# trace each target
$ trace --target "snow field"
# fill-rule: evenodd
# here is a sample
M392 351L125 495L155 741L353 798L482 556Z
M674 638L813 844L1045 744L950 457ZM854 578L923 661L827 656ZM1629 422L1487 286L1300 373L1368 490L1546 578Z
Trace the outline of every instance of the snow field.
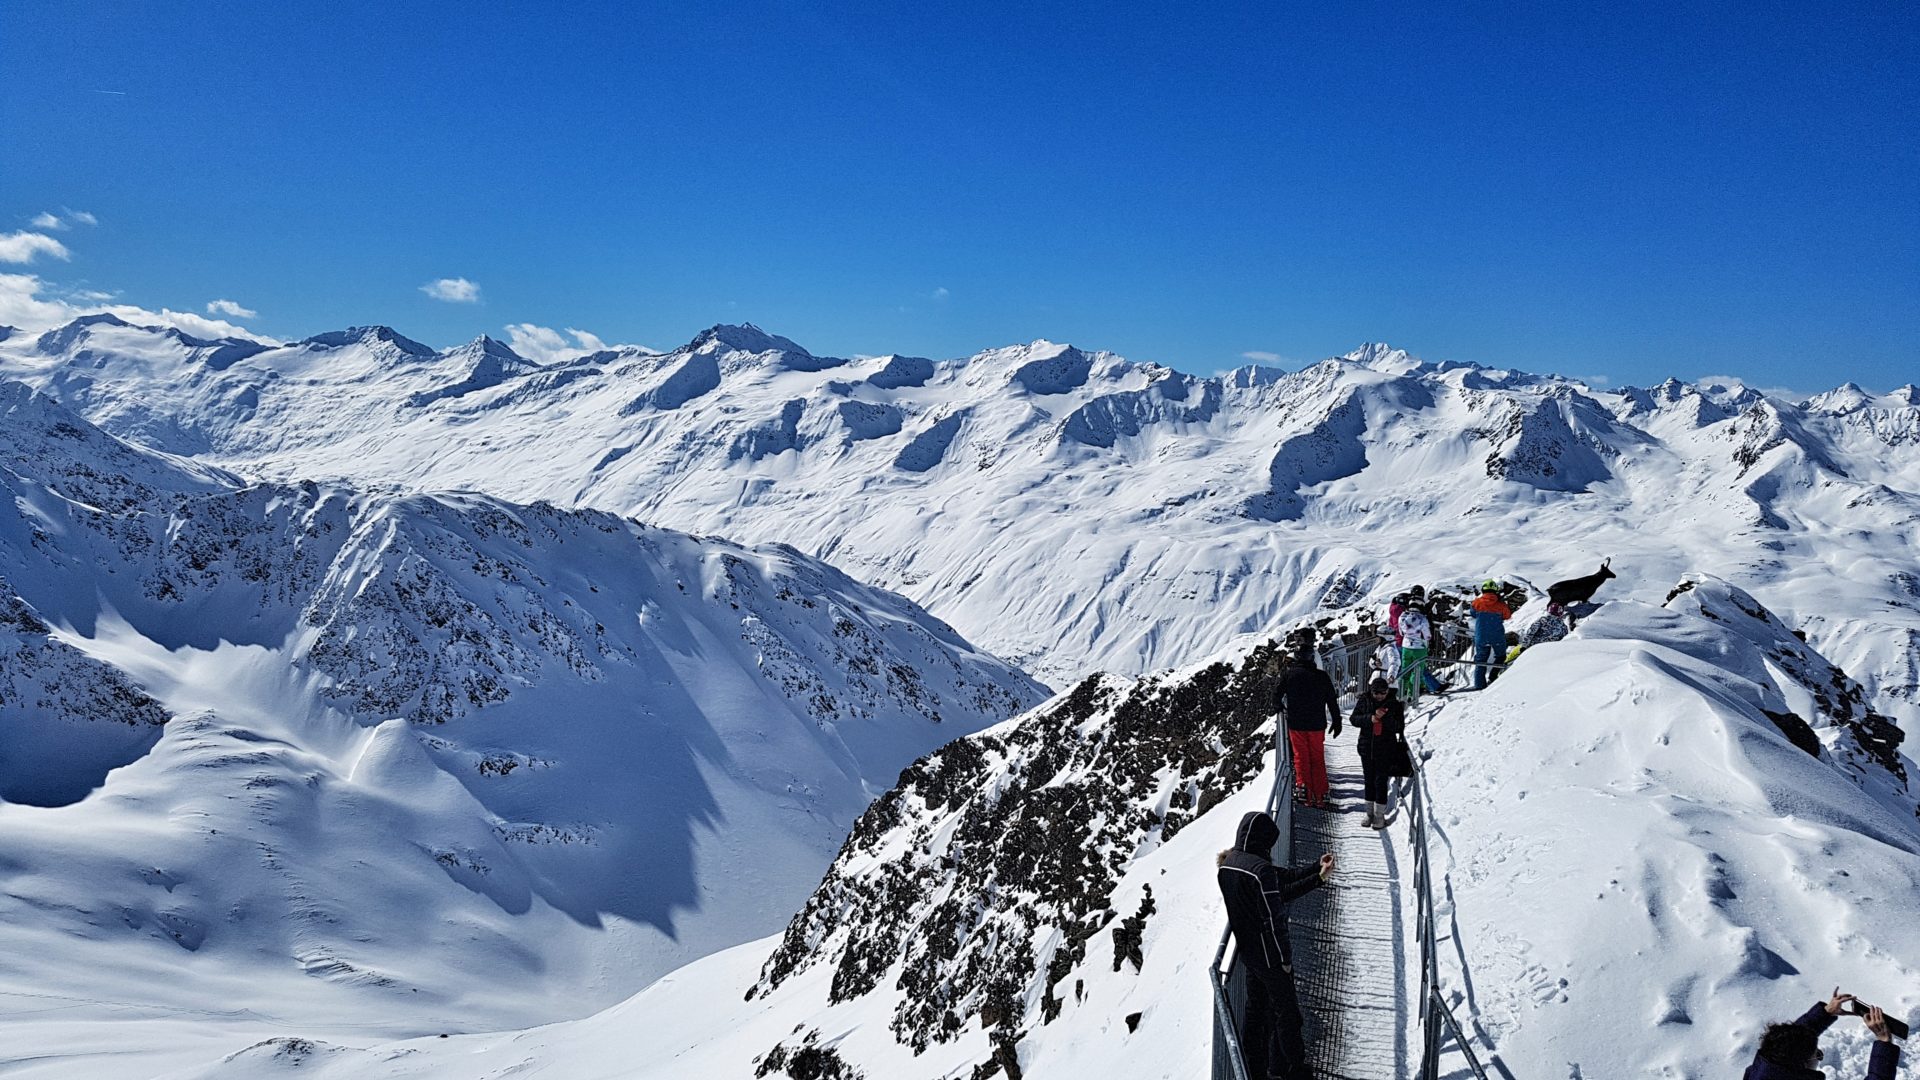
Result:
M1780 691L1728 666L1741 644L1710 619L1614 601L1564 641L1537 646L1484 694L1448 700L1413 737L1430 755L1425 766L1435 808L1436 865L1447 874L1438 910L1445 945L1464 958L1469 975L1445 980L1459 1012L1517 1076L1713 1076L1745 1067L1765 1023L1793 1018L1837 983L1900 1016L1920 1008L1920 843L1912 820L1881 803L1837 767L1794 748L1757 707ZM1825 1041L1828 1065L1844 1076L1864 1069L1867 1032L1844 1020Z

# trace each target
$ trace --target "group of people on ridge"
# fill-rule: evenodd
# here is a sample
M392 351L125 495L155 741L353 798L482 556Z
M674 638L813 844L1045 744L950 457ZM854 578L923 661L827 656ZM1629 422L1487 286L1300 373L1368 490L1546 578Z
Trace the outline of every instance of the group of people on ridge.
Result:
M1327 736L1338 738L1343 730L1337 691L1327 673L1315 666L1311 649L1299 648L1288 655L1275 683L1274 700L1280 721L1276 726L1275 755L1290 753L1294 763L1297 799L1309 807L1328 809L1329 788L1324 749ZM1355 729L1368 809L1367 827L1386 828L1391 779L1411 775L1411 756L1405 742L1405 707L1385 678L1375 677L1358 696L1346 722ZM1279 742L1283 731L1287 744Z
M1387 610L1387 625L1391 643L1383 643L1374 662L1385 678L1398 682L1402 699L1414 703L1422 692L1445 693L1448 688L1434 676L1430 664L1439 631L1424 587L1417 586L1394 597ZM1507 650L1513 639L1506 630L1506 622L1513 616L1513 607L1506 597L1506 585L1492 578L1482 582L1479 593L1471 603L1473 689L1484 689L1511 658Z
M1394 643L1381 648L1391 656L1376 663L1376 672L1359 694L1346 723L1355 728L1363 770L1369 828L1386 827L1392 778L1411 776L1410 755L1404 739L1406 702L1416 701L1421 687L1445 693L1427 666L1433 631L1424 589L1418 586L1395 597L1388 610L1388 624ZM1343 729L1337 690L1328 674L1315 666L1311 637L1285 654L1274 682L1273 709L1280 721L1276 726L1275 752L1292 756L1297 798L1307 806L1328 810L1329 785L1325 765L1325 739L1339 737ZM1483 689L1507 656L1506 620L1513 614L1499 581L1487 580L1472 603L1474 642L1474 689Z
M1291 903L1328 881L1337 863L1331 851L1299 866L1280 866L1271 861L1281 831L1271 815L1255 811L1241 817L1232 848L1220 853L1218 879L1247 990L1239 1043L1249 1080L1310 1080L1302 1015L1295 983L1288 914ZM1423 688L1444 692L1426 669L1433 630L1423 591L1418 587L1395 598L1387 617L1393 636L1391 669L1379 663L1344 722L1355 728L1363 770L1369 828L1387 827L1392 779L1412 776L1411 756L1405 740L1405 704ZM1309 807L1330 808L1324 748L1326 737L1340 737L1343 727L1338 692L1329 675L1315 665L1313 637L1310 632L1278 657L1272 680L1276 754L1289 753L1295 765L1296 799ZM1866 1080L1892 1080L1900 1053L1892 1038L1907 1036L1906 1025L1836 989L1834 995L1793 1022L1769 1025L1743 1080L1824 1080L1818 1038L1844 1012L1862 1016L1874 1039ZM1487 580L1472 603L1474 689L1482 689L1519 651L1504 625L1514 612L1499 581ZM1549 612L1565 607L1557 596ZM1613 576L1603 563L1600 579Z

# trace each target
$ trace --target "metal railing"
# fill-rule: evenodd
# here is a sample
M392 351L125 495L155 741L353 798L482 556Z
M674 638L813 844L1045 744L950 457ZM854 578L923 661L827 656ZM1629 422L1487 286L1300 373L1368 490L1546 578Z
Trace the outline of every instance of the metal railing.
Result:
M1448 1041L1457 1046L1476 1080L1487 1080L1486 1073L1441 991L1438 941L1435 928L1432 874L1428 833L1428 812L1418 756L1415 752L1409 799L1410 836L1416 901L1415 932L1420 954L1421 984L1419 999L1421 1045L1420 1080L1439 1080L1441 1054ZM1239 1039L1246 1003L1246 974L1235 961L1231 930L1224 931L1209 974L1214 1000L1213 1080L1249 1080ZM1318 651L1319 660L1339 689L1364 685L1369 658L1382 642L1373 638L1331 644ZM1272 860L1281 865L1292 865L1292 756L1276 749L1275 783L1267 808L1281 829ZM1435 661L1474 665L1474 661L1442 660ZM1482 664L1490 668L1504 668L1506 664Z
M1235 962L1231 929L1224 931L1209 974L1214 1000L1214 1027L1212 1080L1249 1080L1239 1039L1247 998L1247 977L1244 967ZM1277 747L1275 780L1266 809L1279 827L1279 835L1270 859L1278 865L1291 865L1293 767L1290 753L1280 753Z
M1413 754L1414 764L1410 781L1409 809L1413 872L1417 908L1416 931L1421 960L1421 990L1420 995L1422 1047L1420 1080L1438 1080L1443 1042L1442 1022L1477 1080L1488 1079L1442 992L1439 977L1439 946L1435 925L1431 862L1427 832L1429 819L1418 755Z

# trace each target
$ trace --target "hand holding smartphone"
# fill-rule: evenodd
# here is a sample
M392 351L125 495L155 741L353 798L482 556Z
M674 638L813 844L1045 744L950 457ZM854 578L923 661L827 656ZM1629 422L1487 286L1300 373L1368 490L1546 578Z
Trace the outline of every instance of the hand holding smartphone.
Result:
M1870 1006L1856 999L1848 999L1841 1004L1841 1012L1863 1017L1878 1036L1879 1032L1873 1021L1877 1017L1887 1033L1896 1039L1904 1040L1909 1036L1910 1028L1908 1024L1894 1017L1885 1015L1878 1007Z

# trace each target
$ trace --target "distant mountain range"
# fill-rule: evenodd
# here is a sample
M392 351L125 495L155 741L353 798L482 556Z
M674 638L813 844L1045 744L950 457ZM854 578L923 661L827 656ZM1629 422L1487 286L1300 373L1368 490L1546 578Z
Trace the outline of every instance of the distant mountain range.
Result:
M1040 340L959 359L821 357L753 326L715 326L669 353L617 349L541 366L486 338L440 353L383 327L349 329L282 346L212 342L95 315L36 337L17 333L0 345L0 375L34 385L113 433L199 461L285 480L339 477L406 490L475 490L514 500L606 509L677 529L791 546L916 600L975 641L1057 685L1099 670L1131 675L1173 667L1320 608L1413 581L1502 577L1541 585L1615 558L1613 594L1653 598L1684 571L1706 567L1755 592L1909 723L1920 719L1920 397L1913 385L1877 398L1850 384L1797 404L1717 382L1603 390L1564 378L1457 363L1431 364L1377 343L1292 373L1252 366L1210 379Z

